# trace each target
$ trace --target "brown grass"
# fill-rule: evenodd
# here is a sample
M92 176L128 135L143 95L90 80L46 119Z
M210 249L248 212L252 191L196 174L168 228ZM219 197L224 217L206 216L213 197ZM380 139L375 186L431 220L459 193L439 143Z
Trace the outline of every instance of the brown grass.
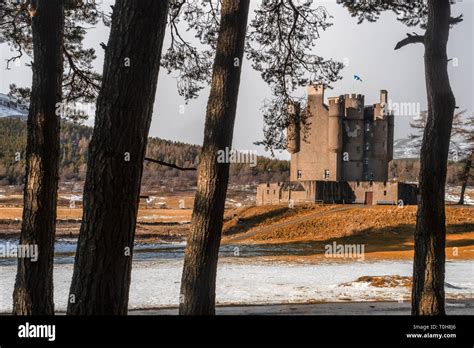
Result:
M192 209L153 209L139 208L138 221L147 222L175 222L190 221L192 213ZM57 215L58 220L77 220L82 218L82 208L58 208ZM7 220L22 219L22 208L0 208L0 220Z
M413 255L413 237L416 221L416 207L412 206L402 208L385 206L347 206L346 211L342 206L314 207L282 212L281 218L277 215L272 214L277 207L258 207L246 209L243 213L243 223L236 223L241 218L239 214L225 225L225 237L222 243L265 244L280 244L305 243L307 248L315 251L302 255L287 255L277 256L271 258L297 261L301 259L308 260L324 259L324 246L334 242L338 244L365 244L365 259L411 259ZM447 234L447 242L446 255L448 259L474 259L474 209L468 207L448 206L446 210Z

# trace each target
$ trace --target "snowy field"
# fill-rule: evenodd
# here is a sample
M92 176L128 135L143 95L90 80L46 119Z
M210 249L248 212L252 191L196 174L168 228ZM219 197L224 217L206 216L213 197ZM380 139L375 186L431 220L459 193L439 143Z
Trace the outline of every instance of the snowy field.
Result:
M317 301L329 302L368 301L404 301L409 299L410 288L402 285L391 287L375 287L366 282L355 282L360 276L386 276L390 275L411 276L412 264L407 261L394 261L304 264L259 262L225 256L220 262L217 280L217 304L262 304L301 303ZM169 259L167 260L155 260L135 261L133 267L130 300L130 309L144 309L178 305L179 289L182 267L182 259ZM474 264L471 260L463 262L448 262L446 266L446 294L448 299L467 299L474 298ZM67 298L73 267L71 263L55 264L54 278L56 310L61 311L66 310ZM12 292L17 267L11 264L0 266L0 313L10 312L12 308Z
M445 201L451 203L458 203L460 196L461 187L459 186L449 186L449 184L446 188L445 197ZM467 188L466 186L465 198L464 196L465 202L463 202L467 205L474 205L474 187L470 186L468 186Z

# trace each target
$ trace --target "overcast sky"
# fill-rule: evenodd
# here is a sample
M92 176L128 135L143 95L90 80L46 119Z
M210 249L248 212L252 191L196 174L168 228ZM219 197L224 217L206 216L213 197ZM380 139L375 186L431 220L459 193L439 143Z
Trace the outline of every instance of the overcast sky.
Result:
M318 4L324 5L332 16L334 25L321 34L321 38L317 42L317 53L326 58L333 58L348 63L343 72L343 79L335 84L334 89L326 91L326 97L349 93L364 94L366 105L378 102L380 89L386 89L389 93L389 100L393 103L419 103L421 110L426 110L426 95L422 45L409 45L398 51L394 51L395 44L405 37L406 33L414 31L422 33L419 29L406 27L396 19L392 13L384 13L377 23L365 23L358 26L356 18L352 18L344 8L333 1L314 1ZM183 114L179 113L184 101L176 92L176 80L162 69L160 75L150 135L167 139L196 144L202 144L204 120L209 89L203 89L198 99L190 101ZM451 83L458 107L473 112L473 83L474 77L472 65L473 57L473 0L465 0L453 6L453 15L464 14L464 21L451 30L448 50L449 58L456 58L451 62L449 70ZM248 63L244 60L233 143L236 149L245 150L257 149L260 154L265 154L262 147L258 147L252 144L263 137L263 118L261 110L263 101L270 96L270 90ZM11 70L5 70L5 59L13 55L5 43L0 48L0 93L8 93L8 84L13 83L22 86L31 86L31 70L23 65L32 59L23 59L20 66L13 66ZM102 73L103 51L98 44L108 41L108 29L101 25L89 32L85 45L96 49L98 57L94 67ZM395 139L406 137L410 132L409 124L411 116L398 116L395 123ZM364 82L354 82L353 75L359 75ZM285 151L277 156L281 158L289 158ZM108 6L114 1L104 0L104 6ZM252 1L252 8L256 7L257 1ZM88 123L94 123L92 118Z

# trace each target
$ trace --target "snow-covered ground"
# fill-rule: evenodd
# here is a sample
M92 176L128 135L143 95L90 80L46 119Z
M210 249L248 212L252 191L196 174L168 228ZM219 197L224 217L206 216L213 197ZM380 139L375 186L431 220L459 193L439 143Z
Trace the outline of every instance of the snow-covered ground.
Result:
M360 276L385 276L390 275L411 276L412 264L408 261L395 261L309 264L274 262L259 262L230 257L221 259L218 271L217 282L217 304L258 304L301 303L315 301L335 302L340 301L399 301L409 299L410 288L401 286L380 288L372 286L365 282L355 282ZM179 290L182 267L182 259L166 260L135 261L133 267L130 300L130 309L151 308L170 306L177 306L179 298ZM474 263L469 261L448 262L446 266L446 294L448 299L461 299L474 298ZM68 264L56 264L54 272L56 310L65 311L73 266ZM12 293L17 266L8 265L0 267L0 312L10 312L12 308Z
M446 202L454 203L458 203L458 202L460 198L461 187L459 186L449 186L449 184L446 188L445 199ZM474 205L474 187L472 186L467 186L466 189L464 199L466 205Z
M28 106L17 103L15 100L7 95L0 93L0 117L9 116L26 116L28 113Z

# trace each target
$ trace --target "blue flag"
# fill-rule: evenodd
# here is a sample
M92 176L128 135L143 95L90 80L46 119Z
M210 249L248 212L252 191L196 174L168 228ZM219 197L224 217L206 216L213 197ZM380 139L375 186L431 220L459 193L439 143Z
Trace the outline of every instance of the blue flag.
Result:
M362 82L364 81L357 75L355 75L353 76L354 80Z

